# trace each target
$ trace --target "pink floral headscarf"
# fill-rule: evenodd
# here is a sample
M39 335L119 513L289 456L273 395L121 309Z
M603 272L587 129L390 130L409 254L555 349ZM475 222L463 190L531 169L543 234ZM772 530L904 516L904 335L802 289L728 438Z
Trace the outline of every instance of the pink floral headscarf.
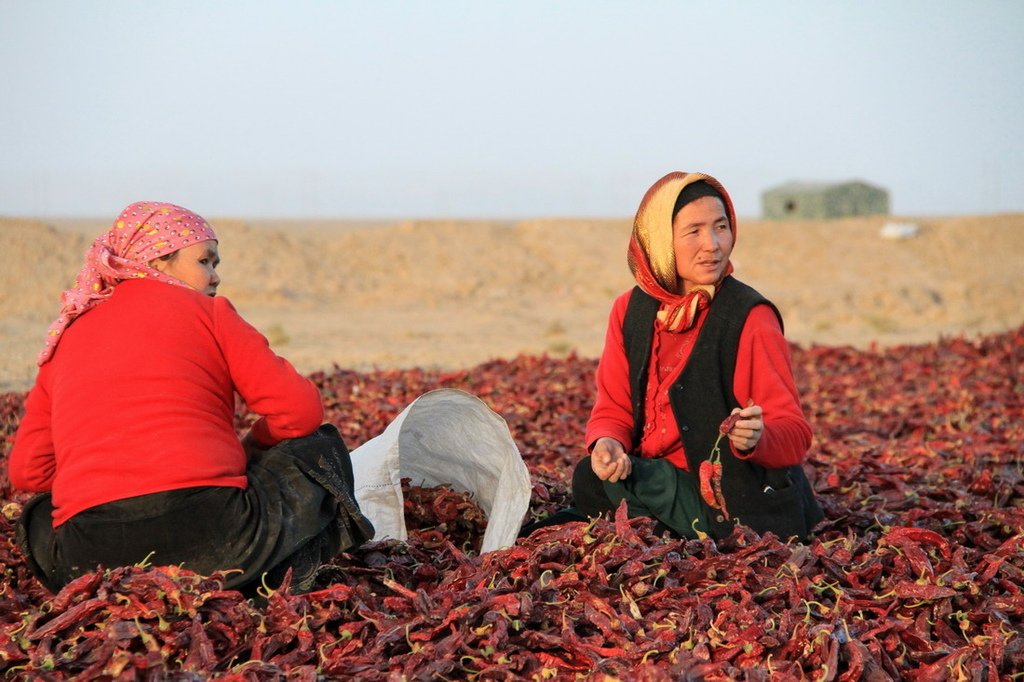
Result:
M110 297L119 282L127 279L147 277L181 286L188 285L149 266L150 261L196 243L217 239L212 227L202 217L183 207L163 202L135 202L123 210L110 230L96 238L85 257L85 262L73 286L62 293L60 316L49 326L45 346L38 356L38 365L43 365L52 357L64 331L73 320Z

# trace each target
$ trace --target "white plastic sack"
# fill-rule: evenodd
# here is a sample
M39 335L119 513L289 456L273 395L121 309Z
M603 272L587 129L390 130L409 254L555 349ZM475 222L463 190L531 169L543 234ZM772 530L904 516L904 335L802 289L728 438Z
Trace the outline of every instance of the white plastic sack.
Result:
M457 389L439 389L422 395L414 401L378 436L352 451L356 498L363 513L375 526L375 540L391 537L403 541L407 539L401 479L410 478L413 485L428 487L446 485L457 491L470 493L488 518L480 552L491 551L514 544L528 508L532 486L528 471L505 421L477 397Z

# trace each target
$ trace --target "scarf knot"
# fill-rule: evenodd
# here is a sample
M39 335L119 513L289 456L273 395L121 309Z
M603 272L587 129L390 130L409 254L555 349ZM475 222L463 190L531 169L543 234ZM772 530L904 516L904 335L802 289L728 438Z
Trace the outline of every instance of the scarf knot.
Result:
M658 312L657 317L667 331L678 333L686 331L692 328L698 319L700 312L709 306L713 297L715 287L708 287L710 291L703 288L695 290L677 300L664 302Z

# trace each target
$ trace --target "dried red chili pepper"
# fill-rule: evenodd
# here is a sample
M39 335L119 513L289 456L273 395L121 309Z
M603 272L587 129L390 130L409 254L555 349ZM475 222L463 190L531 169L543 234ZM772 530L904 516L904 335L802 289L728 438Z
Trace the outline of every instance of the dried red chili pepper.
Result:
M722 438L728 434L740 417L739 413L733 413L720 423L718 435L708 459L702 461L699 466L698 473L699 490L702 498L711 508L721 511L726 519L730 518L722 488L723 466L721 460L721 454L720 445Z
M699 470L699 485L700 493L705 503L713 508L718 508L718 501L715 495L712 481L715 471L715 465L709 460L704 460L700 463Z
M907 540L921 544L930 544L938 548L943 558L947 560L950 558L950 549L948 540L934 531L928 529L916 527L894 526L887 531L884 536L887 541L896 544L903 540Z
M39 640L67 629L79 626L90 617L106 608L106 599L102 597L93 598L76 604L53 619L39 627L28 632L27 637L31 640Z
M894 586L893 592L897 597L906 599L931 600L952 597L956 595L957 591L953 588L932 584L922 584L908 580L902 580Z
M740 414L737 412L731 414L722 421L719 427L719 433L723 435L727 435L735 425L737 421L741 418Z
M717 509L721 510L725 518L729 519L730 515L726 505L725 498L722 489L722 482L723 466L719 460L713 464L714 469L712 479L712 485L716 501L718 502Z

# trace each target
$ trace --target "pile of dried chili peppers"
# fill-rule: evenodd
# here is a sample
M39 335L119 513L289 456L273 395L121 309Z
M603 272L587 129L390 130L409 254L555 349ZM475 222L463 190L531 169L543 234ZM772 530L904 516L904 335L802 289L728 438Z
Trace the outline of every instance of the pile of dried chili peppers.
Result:
M4 461L22 409L23 394L0 394L0 572L0 672L8 679L436 680L441 679L609 680L1024 680L1024 328L998 335L871 351L829 347L793 348L796 377L816 438L806 468L827 515L808 544L789 544L740 529L722 542L656 537L651 521L623 516L545 528L501 551L477 553L486 520L472 499L448 488L420 489L404 481L409 541L374 541L325 565L314 591L296 596L284 585L253 602L222 586L220 575L200 576L172 567L127 567L87 574L53 596L32 579L13 541L13 525L27 496L10 490ZM571 356L494 361L461 372L398 370L358 373L340 370L315 374L332 421L352 448L378 434L414 397L447 385L476 394L506 419L534 479L531 520L566 506L571 467L578 458L593 394L594 361ZM240 406L239 430L253 418Z

